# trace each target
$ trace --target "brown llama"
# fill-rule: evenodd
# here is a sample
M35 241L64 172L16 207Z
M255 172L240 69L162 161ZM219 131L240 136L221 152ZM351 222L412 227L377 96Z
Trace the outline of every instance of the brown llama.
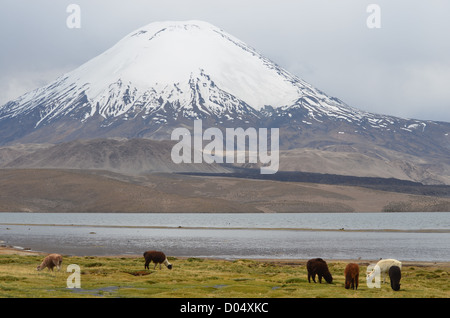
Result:
M328 283L332 283L332 276L329 271L327 264L323 259L319 258L314 258L316 259L309 259L306 265L308 273L308 282L310 282L310 278L312 278L315 284L316 282L315 277L317 273L319 279L319 283L323 282L322 281L322 277L324 277L325 281Z
M63 259L61 255L59 254L48 254L50 255L46 256L40 265L38 265L36 269L39 271L45 268L49 268L47 269L53 271L54 266L55 267L59 270L58 271L60 270Z
M348 289L350 288L355 290L358 288L359 282L359 268L358 264L354 263L348 263L344 271L345 281L345 288Z

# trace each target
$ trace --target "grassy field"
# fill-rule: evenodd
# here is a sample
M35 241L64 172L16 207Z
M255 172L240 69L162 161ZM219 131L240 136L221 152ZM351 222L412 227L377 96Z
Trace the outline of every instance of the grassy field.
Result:
M365 274L367 262L360 262L360 281L358 290L345 290L343 273L347 262L339 261L328 261L329 269L333 276L333 284L308 283L305 261L272 261L238 260L233 261L190 258L168 258L173 265L172 271L165 268L153 270L153 262L149 270L144 270L144 257L64 257L63 266L60 272L51 272L46 269L40 272L36 271L36 267L43 260L43 255L0 255L0 298L94 298L98 297L103 298L117 297L122 298L296 298L448 298L450 294L450 285L449 281L450 265L418 264L404 264L402 270L401 291L395 292L391 289L389 283L382 284L381 288L369 288L366 284ZM67 279L72 273L65 272L68 264L78 264L81 270L80 280L81 288L67 288Z

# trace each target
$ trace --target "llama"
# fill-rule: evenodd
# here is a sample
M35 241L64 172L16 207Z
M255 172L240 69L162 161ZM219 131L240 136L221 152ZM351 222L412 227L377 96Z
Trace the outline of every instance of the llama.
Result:
M163 252L159 251L145 251L143 255L145 259L145 264L144 268L149 270L149 264L153 261L155 265L154 268L155 270L158 263L161 271L161 264L164 264L168 269L172 269L172 264L169 263L167 258L165 254Z
M391 287L394 291L396 291L400 290L401 270L400 267L394 265L389 268L389 275L390 279Z
M52 270L52 272L54 267L55 267L59 270L58 271L60 270L63 259L61 255L59 254L49 254L49 255L45 257L41 264L37 266L36 270L40 271L45 268L48 268L48 270Z
M314 258L316 259L309 259L306 265L308 273L308 282L310 282L310 280L311 276L315 284L316 282L315 277L317 273L319 279L319 283L323 282L322 281L322 277L324 277L325 281L328 283L332 283L332 276L329 271L327 264L323 259L319 258Z
M379 268L379 272L383 279L383 283L386 283L386 278L388 274L389 268L392 266L397 266L401 269L402 264L400 261L393 259L381 259L374 267L378 266ZM375 273L375 267L372 271L367 274L367 279L368 281L372 281L374 277Z
M358 264L354 263L348 263L344 271L345 281L345 288L347 289L351 288L355 290L358 288L359 282L359 268Z

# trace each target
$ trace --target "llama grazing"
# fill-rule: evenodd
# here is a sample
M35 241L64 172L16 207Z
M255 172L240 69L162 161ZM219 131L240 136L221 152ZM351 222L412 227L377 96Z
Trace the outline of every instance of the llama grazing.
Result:
M38 265L36 269L39 271L45 268L48 268L48 270L52 270L52 272L54 267L56 267L58 270L59 272L63 260L61 255L59 254L51 254L47 256L46 256L40 265Z
M389 268L389 275L390 279L391 287L394 291L396 291L400 290L401 270L400 267L394 265Z
M172 269L172 264L169 263L166 256L163 252L159 251L145 251L143 255L145 259L145 269L149 269L149 264L153 261L155 265L153 269L156 269L156 265L159 264L161 270L161 264L164 264L168 269Z
M347 289L351 288L355 290L358 288L359 282L359 268L358 264L354 263L348 263L344 271L345 281L345 288Z
M383 279L383 283L386 283L386 277L388 276L389 268L392 266L397 266L401 269L402 264L400 261L393 259L381 259L374 267L378 266L379 268L379 272L381 276ZM375 267L369 274L368 272L367 279L368 281L372 281L374 277L375 273Z
M319 258L314 258L316 259L309 259L306 265L308 273L308 282L310 282L310 280L311 276L315 284L316 283L315 278L315 277L317 273L319 279L319 283L321 283L323 276L327 283L332 283L332 276L329 271L327 264L323 259Z

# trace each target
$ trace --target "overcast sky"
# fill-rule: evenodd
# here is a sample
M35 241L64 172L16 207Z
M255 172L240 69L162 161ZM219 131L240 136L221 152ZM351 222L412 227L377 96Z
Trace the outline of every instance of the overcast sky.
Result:
M169 20L203 20L213 24L240 39L279 65L331 96L337 97L353 107L372 112L411 118L450 121L450 0L374 0L370 1L358 0L192 0L153 1L149 0L70 0L2 0L0 15L0 105L26 92L50 82L60 75L73 69L106 50L127 34L151 22ZM69 29L65 21L70 14L66 12L67 6L73 3L81 7L81 29ZM367 18L373 13L366 10L370 4L377 4L381 9L381 28L367 28Z

